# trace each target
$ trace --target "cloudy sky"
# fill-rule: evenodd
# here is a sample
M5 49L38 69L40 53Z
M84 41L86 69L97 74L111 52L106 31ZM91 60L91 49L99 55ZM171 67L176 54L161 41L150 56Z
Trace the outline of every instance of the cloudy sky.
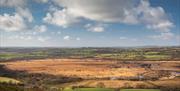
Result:
M180 0L0 0L0 46L8 46L41 47L95 47L132 46L153 46L157 45L162 46L169 46L180 45Z

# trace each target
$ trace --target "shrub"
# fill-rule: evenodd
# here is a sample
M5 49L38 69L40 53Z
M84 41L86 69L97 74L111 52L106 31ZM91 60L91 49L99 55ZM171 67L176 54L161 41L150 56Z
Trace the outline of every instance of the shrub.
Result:
M98 84L97 82L97 87L102 88L104 88L105 87L104 83L100 82Z

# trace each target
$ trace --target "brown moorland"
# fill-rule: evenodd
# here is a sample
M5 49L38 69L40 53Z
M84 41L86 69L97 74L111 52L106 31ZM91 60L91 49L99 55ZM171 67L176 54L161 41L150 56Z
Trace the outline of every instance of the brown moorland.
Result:
M85 79L92 78L97 78L116 77L131 77L136 76L139 74L143 74L143 73L151 71L152 69L155 70L163 70L180 71L179 64L180 66L180 61L170 61L172 62L166 61L158 61L154 62L152 61L148 61L140 62L142 61L132 62L128 62L110 61L106 61L90 59L47 59L45 60L40 60L24 61L8 62L4 63L4 64L7 69L21 71L26 71L30 73L44 73L54 75L61 75L69 77L73 76L80 77ZM142 64L151 64L151 70L147 70L145 67L139 66Z
M61 84L58 86L77 86L96 87L98 83L103 83L105 87L112 88L125 87L129 87L138 88L138 86L144 86L147 88L153 88L158 86L167 87L178 87L180 84L180 78L172 78L170 79L166 77L166 71L171 72L178 72L179 74L180 70L179 65L180 65L180 61L125 61L119 61L105 60L85 59L46 59L42 60L21 61L9 62L0 63L6 67L4 68L14 71L24 71L30 73L43 73L57 76L59 75L67 77L78 77L84 79L83 81L76 83L76 82ZM143 76L152 77L156 76L160 78L155 80L154 80L148 79L150 80L140 80L132 81L134 80L129 80L129 78L134 77L138 77L140 73L145 75ZM127 78L123 80L121 79L115 79L119 77L123 78ZM90 80L84 80L88 78ZM167 76L171 76L171 74Z
M94 78L100 78L113 77L117 77L121 76L126 77L136 76L136 75L147 71L143 68L133 67L130 68L131 65L127 64L117 64L117 62L115 61L104 61L98 60L100 61L89 59L85 60L73 59L53 59L55 60L49 59L45 59L47 60L43 60L25 61L7 62L4 64L6 68L7 68L11 70L26 71L30 73L44 73L54 75L61 75L69 77L73 76L80 77L85 79ZM120 65L117 67L112 67L115 65ZM125 65L129 67L128 68L126 67L125 66Z

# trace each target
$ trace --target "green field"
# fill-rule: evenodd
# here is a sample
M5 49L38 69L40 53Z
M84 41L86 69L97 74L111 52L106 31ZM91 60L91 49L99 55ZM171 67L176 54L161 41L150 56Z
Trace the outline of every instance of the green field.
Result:
M161 91L158 89L121 89L123 90L119 90L122 91Z
M29 60L33 59L52 58L95 58L104 59L121 60L142 60L140 61L147 60L176 60L180 59L179 54L180 56L180 47L159 47L161 48L156 47L154 48L18 48L20 49L14 48L0 48L0 61L13 60Z
M71 88L66 88L62 91L114 91L114 89L104 88L75 88L74 90Z
M66 88L62 91L73 91L73 89L71 88Z
M62 91L116 91L118 90L107 88L75 88L74 90L71 88L66 88ZM119 91L161 91L158 89L122 89Z
M110 89L102 88L77 88L79 89L75 89L75 91L114 91L114 89Z
M6 77L0 77L0 83L8 83L17 84L21 83L21 82L15 79Z

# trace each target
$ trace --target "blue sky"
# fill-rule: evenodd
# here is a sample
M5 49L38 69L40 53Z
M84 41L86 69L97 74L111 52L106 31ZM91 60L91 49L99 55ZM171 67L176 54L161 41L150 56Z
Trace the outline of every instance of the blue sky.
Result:
M4 46L7 47L11 46L36 47L112 47L147 46L173 46L180 45L180 15L179 11L180 7L180 0L0 0L0 46Z

